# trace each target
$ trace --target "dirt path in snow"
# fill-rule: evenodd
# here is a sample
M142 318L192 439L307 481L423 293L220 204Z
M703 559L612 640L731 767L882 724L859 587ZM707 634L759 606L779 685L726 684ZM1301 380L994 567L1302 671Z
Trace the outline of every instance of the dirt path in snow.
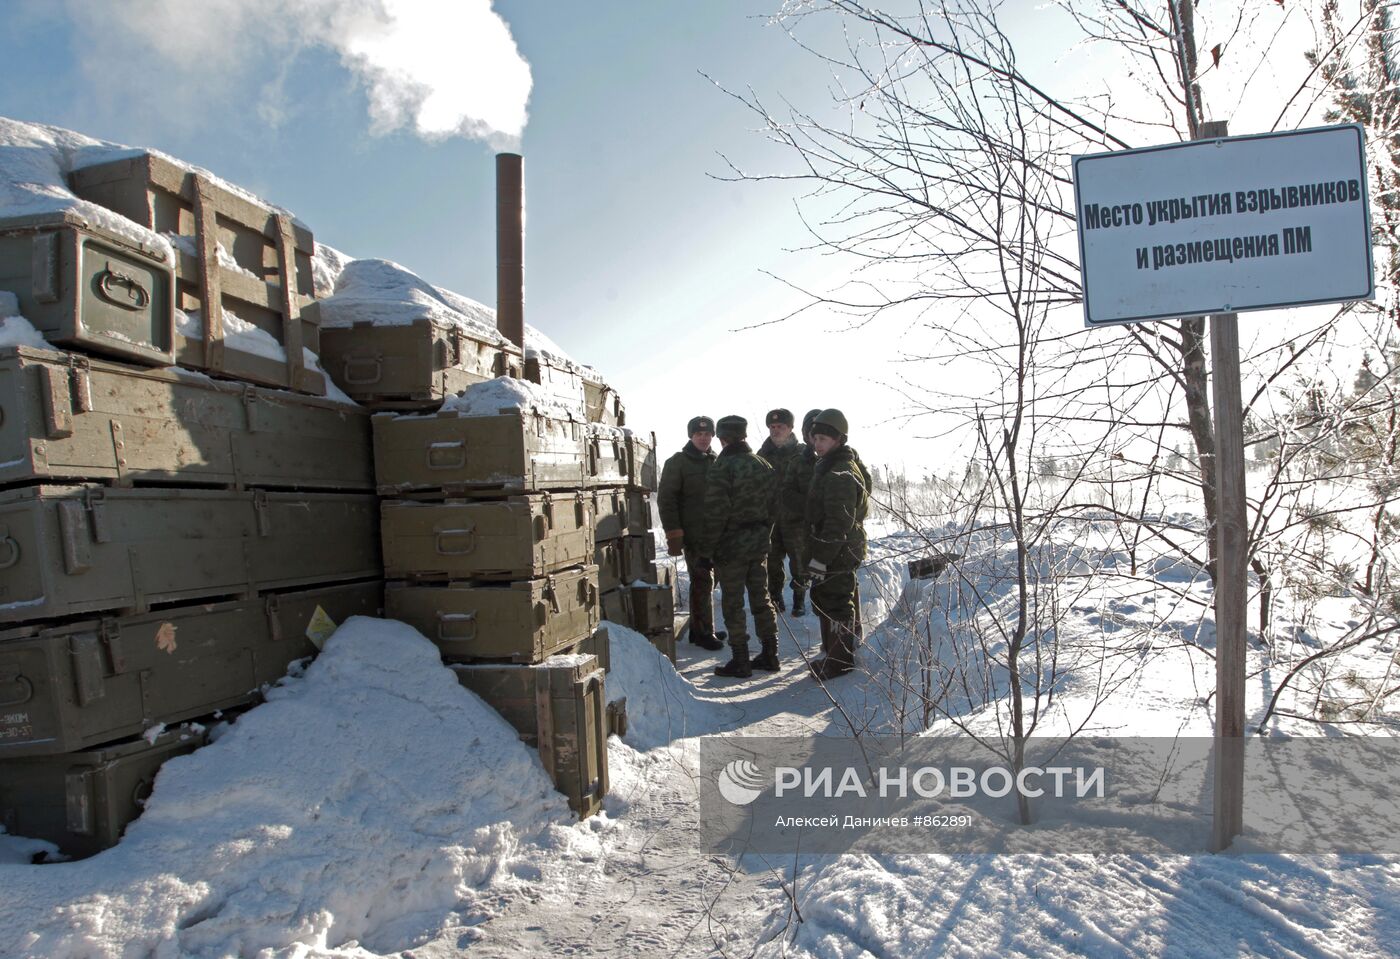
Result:
M627 803L617 817L627 825L607 847L601 868L541 883L542 896L513 901L475 930L482 937L462 951L413 950L419 959L466 953L475 956L750 956L771 916L786 902L783 885L776 873L737 871L731 861L696 847L698 740L689 737L650 751L610 749L613 792ZM737 707L736 723L727 728L697 730L695 735L724 732L752 735L808 735L826 730L831 721L831 702L810 678L796 645L803 644L811 657L818 646L816 620L811 614L801 618L784 615L780 651L784 671L735 682L714 677L713 669L728 652L710 653L685 642L678 651L678 671L696 687L699 697Z

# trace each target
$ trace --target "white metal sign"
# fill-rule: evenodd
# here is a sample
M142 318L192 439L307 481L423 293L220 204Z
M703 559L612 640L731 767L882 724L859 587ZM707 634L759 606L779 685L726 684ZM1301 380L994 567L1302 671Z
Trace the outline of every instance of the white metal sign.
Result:
M1350 124L1281 133L1221 138L1076 157L1073 164L1086 326L1196 315L1370 299L1375 295L1362 127Z

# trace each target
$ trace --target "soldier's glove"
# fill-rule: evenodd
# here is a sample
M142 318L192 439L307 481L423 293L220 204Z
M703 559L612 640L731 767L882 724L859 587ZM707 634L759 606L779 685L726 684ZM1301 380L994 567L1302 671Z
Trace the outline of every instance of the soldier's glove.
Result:
M678 530L666 530L667 551L669 556L679 556L683 554L684 550L684 531Z

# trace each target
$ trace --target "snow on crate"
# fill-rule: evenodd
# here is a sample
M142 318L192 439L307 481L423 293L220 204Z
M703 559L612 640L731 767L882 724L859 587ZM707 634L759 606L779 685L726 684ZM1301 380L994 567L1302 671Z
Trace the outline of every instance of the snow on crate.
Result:
M344 328L367 322L376 326L407 325L424 318L454 326L479 340L498 345L507 342L498 330L495 310L477 301L428 282L404 266L384 259L354 259L318 243L314 271L322 325L329 328ZM524 356L541 358L554 366L603 381L602 375L594 368L576 361L544 333L528 324L525 328Z
M146 809L118 846L85 861L45 866L14 865L15 838L0 842L0 927L9 930L6 947L26 955L61 956L324 954L353 940L376 953L394 952L446 934L458 940L487 915L494 896L596 855L596 833L608 824L577 824L533 753L503 719L457 682L429 641L402 623L355 617L341 627L302 676L285 680L213 744L164 765Z
M525 380L505 377L500 377L473 385L455 397L448 397L440 410L466 416L493 416L512 409L527 410L560 419L584 420L583 408L561 405L555 396L540 386Z
M11 346L23 346L49 350L54 349L41 334L25 318L14 313L4 314L5 303L0 299L0 347ZM12 295L0 292L0 298Z
M147 245L162 253L169 264L175 262L171 245L166 238L114 212L74 196L67 184L67 176L76 168L139 154L143 152L59 128L0 117L0 218L54 214L67 214L78 217L139 245Z
M458 328L479 339L498 344L505 342L496 328L494 312L482 304L434 286L405 267L384 259L361 259L344 262L335 281L334 294L319 302L323 327L342 328L365 322L378 326L408 325L420 319L430 319Z
M286 355L283 345L270 334L256 325L243 320L227 309L221 309L225 343L230 347L252 354L279 361L285 361ZM204 324L202 310L184 311L177 309L175 313L177 331L186 338L198 340L203 338Z

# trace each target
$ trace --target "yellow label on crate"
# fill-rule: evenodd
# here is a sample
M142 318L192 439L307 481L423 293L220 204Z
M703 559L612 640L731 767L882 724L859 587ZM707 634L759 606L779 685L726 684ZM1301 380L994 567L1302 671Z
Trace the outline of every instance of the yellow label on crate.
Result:
M321 606L317 605L305 631L305 635L311 640L318 650L322 649L325 643L338 627Z

